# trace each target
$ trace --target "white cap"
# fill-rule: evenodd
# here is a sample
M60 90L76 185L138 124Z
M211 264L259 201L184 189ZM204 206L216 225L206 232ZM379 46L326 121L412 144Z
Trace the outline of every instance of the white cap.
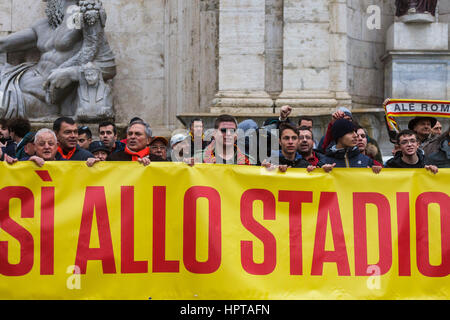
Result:
M185 135L180 133L181 134L176 134L170 138L170 144L171 148L176 144L185 140L185 139L189 137Z

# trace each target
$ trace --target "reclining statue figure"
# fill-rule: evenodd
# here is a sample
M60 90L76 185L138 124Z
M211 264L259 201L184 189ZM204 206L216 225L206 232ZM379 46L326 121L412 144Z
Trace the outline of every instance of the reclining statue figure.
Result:
M106 17L105 11L100 0L43 0L46 4L46 10L47 18L40 20L29 28L12 34L4 38L0 38L0 54L37 48L41 52L40 60L36 63L26 62L15 66L7 64L0 65L0 118L10 118L19 116L37 119L46 118L62 115L78 117L76 108L80 105L78 93L78 88L83 65L91 62L101 70L102 84L116 75L116 68L114 55L109 45L104 32ZM113 116L112 105L107 108L100 108L89 112L91 118L104 118Z

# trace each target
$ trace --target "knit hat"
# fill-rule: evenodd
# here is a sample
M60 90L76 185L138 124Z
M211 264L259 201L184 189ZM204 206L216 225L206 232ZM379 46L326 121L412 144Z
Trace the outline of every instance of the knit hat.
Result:
M90 143L89 147L89 151L92 153L99 151L104 151L108 153L109 155L110 151L105 144L101 141L94 141Z
M355 127L353 123L350 121L341 118L341 119L336 120L331 129L331 133L334 140L337 142L338 139L342 137L346 134L355 131Z

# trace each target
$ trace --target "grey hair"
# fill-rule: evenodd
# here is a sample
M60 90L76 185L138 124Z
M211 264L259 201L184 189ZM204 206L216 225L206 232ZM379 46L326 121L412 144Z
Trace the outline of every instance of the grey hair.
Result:
M137 120L130 123L127 128L127 134L129 130L133 125L138 124L143 125L145 128L145 133L148 139L152 137L152 132L151 128L149 124L141 120Z
M43 128L39 130L35 133L34 142L36 142L40 136L44 134L45 133L50 133L54 138L57 143L57 139L56 135L53 130L47 128Z

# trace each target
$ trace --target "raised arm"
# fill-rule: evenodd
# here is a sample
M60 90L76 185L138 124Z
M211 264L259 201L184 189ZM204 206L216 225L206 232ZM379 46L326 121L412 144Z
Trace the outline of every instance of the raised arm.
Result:
M11 52L31 49L37 47L37 37L35 32L32 28L28 28L21 31L16 32L6 37L0 38L0 53Z

